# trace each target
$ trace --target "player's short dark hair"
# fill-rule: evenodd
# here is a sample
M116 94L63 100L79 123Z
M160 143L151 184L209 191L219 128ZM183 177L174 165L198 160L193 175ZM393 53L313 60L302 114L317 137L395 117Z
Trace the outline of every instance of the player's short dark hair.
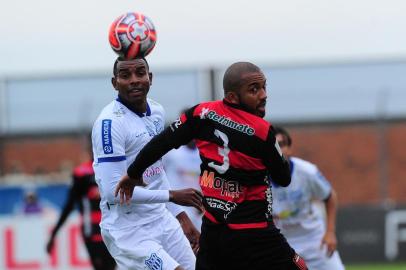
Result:
M239 89L241 85L241 73L261 72L261 69L257 66L249 62L237 62L229 66L225 72L223 79L223 85L224 93L235 91Z
M290 135L284 128L277 126L273 126L273 131L275 136L279 134L280 134L288 141L286 141L288 146L291 146L292 144L292 140Z
M114 63L113 68L113 74L115 78L118 74L117 65L118 67L118 62L120 61L124 61L124 59L120 57L117 57ZM146 64L146 66L149 72L149 64L145 57L141 57L138 59L143 59Z

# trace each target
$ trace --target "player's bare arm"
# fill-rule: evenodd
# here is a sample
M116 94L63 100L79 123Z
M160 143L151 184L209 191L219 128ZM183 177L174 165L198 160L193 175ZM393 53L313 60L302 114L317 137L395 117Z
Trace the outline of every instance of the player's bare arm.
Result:
M189 241L191 246L194 253L197 254L197 253L199 249L199 242L200 234L199 232L193 224L186 213L184 212L180 212L176 217L181 225L183 231Z
M170 190L169 193L169 201L175 203L179 205L187 206L191 206L194 207L200 211L202 211L202 200L203 196L201 192L195 189L191 188L186 188L188 189L174 190Z
M176 190L169 190L169 201L180 205L187 206L191 206L196 208L201 211L202 209L202 198L203 196L200 191L192 188L186 188L188 189ZM141 177L137 178L131 178L127 175L124 175L120 180L116 187L115 192L115 197L119 196L120 204L125 204L123 203L129 204L133 195L134 189L137 185L143 187L147 185L144 182Z
M332 256L333 252L336 250L337 246L337 241L335 229L336 218L337 198L336 192L335 192L333 188L331 194L324 202L326 211L326 219L327 217L326 226L326 230L325 234L322 239L322 245L326 245L327 250L327 254L328 256Z

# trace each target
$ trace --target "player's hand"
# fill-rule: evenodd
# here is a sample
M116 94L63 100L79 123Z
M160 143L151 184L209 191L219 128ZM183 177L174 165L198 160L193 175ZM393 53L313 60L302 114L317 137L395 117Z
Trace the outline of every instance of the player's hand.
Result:
M191 206L194 207L200 211L203 211L202 200L203 196L201 192L195 189L191 188L186 188L188 189L176 190L171 190L169 191L169 195L170 201L179 205L187 206Z
M178 214L176 218L177 218L181 225L183 231L185 235L189 241L192 249L196 255L199 249L199 243L200 233L193 224L185 212L180 212L182 213Z
M124 175L120 180L116 187L115 192L115 197L120 196L120 204L124 204L125 203L129 204L133 194L134 188L136 186L146 186L146 184L144 183L142 178L135 179L131 178L127 175Z
M326 232L322 239L321 245L321 249L325 244L327 250L327 254L330 258L331 257L336 249L337 245L337 241L336 236L334 232Z
M52 251L54 246L54 239L52 236L47 243L46 248L47 253L50 254L51 254Z

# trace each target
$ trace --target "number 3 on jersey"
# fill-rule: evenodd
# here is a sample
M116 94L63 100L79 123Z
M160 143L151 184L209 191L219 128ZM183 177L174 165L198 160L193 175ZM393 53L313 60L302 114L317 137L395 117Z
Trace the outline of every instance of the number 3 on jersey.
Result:
M223 148L218 147L218 154L223 157L223 164L221 165L217 165L212 162L208 163L208 167L209 166L213 168L218 172L221 174L223 174L228 170L229 166L229 157L228 155L230 151L228 144L229 140L226 134L216 129L215 128L214 134L223 141Z

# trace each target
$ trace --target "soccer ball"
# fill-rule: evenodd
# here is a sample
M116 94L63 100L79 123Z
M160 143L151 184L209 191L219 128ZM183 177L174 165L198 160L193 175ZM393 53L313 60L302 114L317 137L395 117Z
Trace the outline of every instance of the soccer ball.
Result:
M109 32L109 42L113 50L122 58L126 60L130 60L139 57L145 57L152 51L156 43L157 37L155 28L151 20L146 16L140 13L134 12L130 12L120 16L111 24Z

